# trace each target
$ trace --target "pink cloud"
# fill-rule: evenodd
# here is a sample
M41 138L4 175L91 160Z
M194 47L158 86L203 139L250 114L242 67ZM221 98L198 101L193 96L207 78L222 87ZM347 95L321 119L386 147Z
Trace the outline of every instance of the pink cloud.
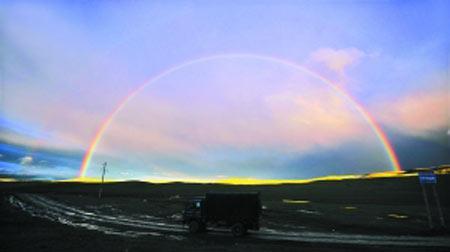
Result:
M310 60L318 63L323 64L329 69L335 72L340 75L344 75L345 69L351 65L355 64L363 58L367 56L366 53L356 48L333 49L331 48L320 48L310 54Z
M50 102L44 106L31 106L34 104L27 104L26 110L30 114L27 118L21 120L33 127L38 128L41 133L46 136L37 138L11 132L1 132L0 137L12 143L27 145L35 148L39 147L56 149L79 150L83 150L87 148L98 126L101 122L106 113L102 114L72 107L62 103L54 104Z
M410 134L421 135L433 130L444 129L448 129L450 124L449 111L450 111L449 94L446 89L435 89L430 91L422 91L412 93L398 100L387 102L377 108L377 115L382 122L392 127Z
M333 146L353 139L357 139L363 134L368 132L368 127L360 115L353 110L351 105L342 98L332 93L320 92L312 94L304 95L303 94L287 93L275 95L269 98L268 102L273 114L273 120L275 124L282 141L299 150L306 150L318 146Z

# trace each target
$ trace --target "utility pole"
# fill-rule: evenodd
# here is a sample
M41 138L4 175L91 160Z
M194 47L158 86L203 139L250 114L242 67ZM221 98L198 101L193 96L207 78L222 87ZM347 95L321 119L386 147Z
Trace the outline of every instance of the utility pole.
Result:
M103 190L104 178L106 171L107 162L104 162L102 168L102 172L101 183L99 191L98 198L101 199Z

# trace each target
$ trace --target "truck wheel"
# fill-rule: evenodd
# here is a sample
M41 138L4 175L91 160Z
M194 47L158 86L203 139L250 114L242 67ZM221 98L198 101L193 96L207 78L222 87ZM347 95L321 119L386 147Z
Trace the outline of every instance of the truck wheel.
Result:
M198 221L194 220L190 222L189 221L188 229L189 227L189 232L191 233L195 233L199 232L200 228L200 223Z
M206 224L202 223L201 223L199 228L199 232L202 232L203 233L207 231L206 226Z
M245 235L247 231L247 230L243 224L241 223L236 223L231 227L231 231L234 237L241 237Z

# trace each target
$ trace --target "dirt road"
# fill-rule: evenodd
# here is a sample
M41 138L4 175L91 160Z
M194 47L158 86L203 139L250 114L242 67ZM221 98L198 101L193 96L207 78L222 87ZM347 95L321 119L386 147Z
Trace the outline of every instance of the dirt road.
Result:
M128 237L144 237L152 236L170 240L184 241L188 236L187 231L182 225L176 224L176 221L168 221L163 218L149 215L120 213L121 214L111 214L111 207L94 209L95 211L61 202L39 194L16 194L7 196L6 200L12 206L22 210L32 216L47 219L53 222L59 223L77 228L93 230L109 235L114 235ZM332 232L328 233L322 232L314 232L302 229L295 231L287 231L280 229L273 228L273 229L262 228L259 232L251 232L248 239L271 241L285 241L305 243L336 244L362 245L365 246L392 246L402 248L433 248L450 249L450 239L443 237L401 236L349 234ZM210 229L207 235L215 237L220 236L230 236L228 230L220 229ZM177 219L176 215L173 219Z

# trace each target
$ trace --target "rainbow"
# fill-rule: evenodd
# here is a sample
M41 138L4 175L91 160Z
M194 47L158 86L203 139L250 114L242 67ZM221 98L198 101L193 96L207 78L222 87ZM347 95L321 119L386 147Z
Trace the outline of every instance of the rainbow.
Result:
M285 59L282 59L271 56L256 54L238 53L240 54L219 54L195 59L181 63L165 70L147 80L123 98L111 112L107 115L98 128L89 146L84 155L79 172L79 178L85 177L94 152L96 149L105 131L112 122L114 118L127 104L131 100L144 89L149 85L181 69L195 64L220 59L248 58L253 59L272 62L284 65L306 73L320 80L328 85L334 90L348 101L361 114L364 119L370 126L372 130L383 146L394 171L398 172L402 170L395 152L388 138L373 116L360 104L352 97L343 88L327 79L308 69L303 66Z

